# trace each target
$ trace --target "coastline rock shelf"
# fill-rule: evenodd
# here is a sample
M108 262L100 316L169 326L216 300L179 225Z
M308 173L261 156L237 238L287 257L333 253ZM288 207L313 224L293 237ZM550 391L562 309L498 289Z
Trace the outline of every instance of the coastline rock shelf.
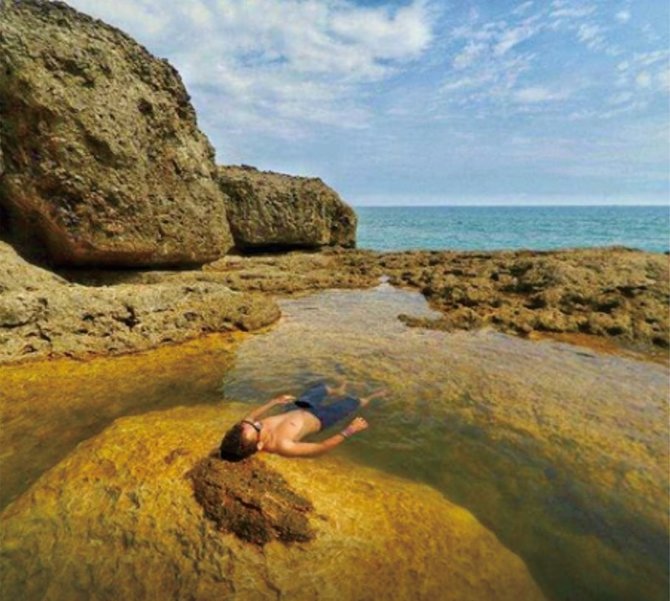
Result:
M100 435L84 443L0 514L0 531L5 549L0 560L0 580L3 592L11 598L68 600L95 598L122 599L234 599L241 600L282 598L311 601L315 599L398 600L430 599L476 601L490 598L516 600L545 599L523 563L465 510L453 504L432 488L334 458L297 462L276 457L252 458L257 474L271 471L280 474L303 505L308 501L314 509L306 513L310 530L301 542L268 541L262 548L229 532L220 532L196 500L189 472L210 452L211 441L220 436L221 424L240 418L247 407L232 402L224 408L183 408L120 419ZM267 500L260 510L272 512L273 503Z
M175 282L146 286L125 285L92 288L69 283L54 274L26 262L18 256L10 246L0 242L0 363L59 356L80 357L99 354L116 354L152 348L167 343L184 341L206 333L256 329L273 322L279 317L279 309L271 298L232 290L223 284L205 282L188 284Z
M158 59L124 33L60 3L42 0L0 1L0 135L4 171L0 191L0 233L5 231L22 253L58 264L124 266L203 263L223 255L233 244L226 215L225 200L216 183L213 148L197 126L195 112L177 71L166 61Z
M441 330L469 330L490 327L513 335L565 337L566 342L598 347L602 350L634 350L664 359L670 346L670 281L667 255L614 247L552 251L506 251L492 252L416 251L384 253L370 251L328 249L318 253L292 252L281 255L243 256L226 256L195 271L170 272L122 271L110 272L92 271L62 272L67 277L91 285L122 283L195 282L218 282L237 290L277 295L296 294L330 288L374 287L384 275L393 285L418 289L443 316L436 319L404 315L398 316L408 325Z

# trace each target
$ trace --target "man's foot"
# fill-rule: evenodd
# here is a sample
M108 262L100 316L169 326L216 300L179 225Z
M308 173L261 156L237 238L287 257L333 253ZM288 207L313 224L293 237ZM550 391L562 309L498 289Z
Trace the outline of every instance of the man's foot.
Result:
M369 394L365 397L360 397L360 403L361 407L364 407L371 401L378 398L384 398L388 393L388 389L384 388L376 390Z
M345 396L348 384L347 380L342 380L339 385L334 387L326 386L328 394L330 395Z

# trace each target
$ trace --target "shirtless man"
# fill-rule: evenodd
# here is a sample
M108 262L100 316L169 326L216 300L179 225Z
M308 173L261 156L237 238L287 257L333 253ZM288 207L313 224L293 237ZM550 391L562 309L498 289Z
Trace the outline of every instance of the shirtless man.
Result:
M289 457L303 457L320 455L332 449L354 434L366 429L368 425L365 419L358 417L340 432L318 443L302 442L303 437L327 428L349 415L360 407L364 407L374 398L383 397L386 391L380 390L360 399L349 395L345 396L346 382L340 386L333 388L320 384L311 388L297 399L290 395L282 395L272 399L260 407L254 410L227 432L220 445L220 457L229 461L239 461L261 450ZM287 406L292 403L294 407L274 416L258 419L268 410L279 405ZM341 396L338 400L328 405L322 404L326 397L331 395Z

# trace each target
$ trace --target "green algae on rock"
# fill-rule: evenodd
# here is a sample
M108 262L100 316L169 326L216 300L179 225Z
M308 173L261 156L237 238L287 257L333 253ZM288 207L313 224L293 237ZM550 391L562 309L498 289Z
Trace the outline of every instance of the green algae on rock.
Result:
M1 463L0 510L22 493L46 471L62 460L81 442L99 433L116 419L125 415L186 405L216 403L220 401L219 383L233 363L236 350L244 334L232 332L212 334L177 344L120 356L102 356L84 360L73 360L67 357L0 366L0 410L2 450Z
M238 462L226 462L214 456L202 459L189 474L193 484L196 499L203 507L206 516L214 522L221 531L232 532L240 538L262 546L274 539L284 542L308 542L314 535L306 515L314 508L309 501L292 491L285 479L279 473L253 458Z
M0 531L4 547L0 562L0 585L8 598L65 600L139 598L208 600L234 597L238 601L284 598L309 601L425 600L544 599L520 558L505 549L471 514L446 500L435 490L333 457L300 461L271 456L261 459L287 479L294 491L314 504L314 518L309 518L315 539L286 545L274 540L260 547L216 530L197 502L186 474L210 451L225 425L238 419L248 407L230 404L227 408L184 408L121 419L100 435L82 444L67 458L43 476L0 515Z

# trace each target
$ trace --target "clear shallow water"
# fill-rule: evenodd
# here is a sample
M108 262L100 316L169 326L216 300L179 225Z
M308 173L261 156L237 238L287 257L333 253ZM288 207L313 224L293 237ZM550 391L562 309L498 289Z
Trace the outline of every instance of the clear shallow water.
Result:
M441 207L356 207L359 222L357 236L359 248L381 250L430 249L474 250L525 249L545 250L549 249L619 245L651 251L664 252L670 250L670 208L661 206L629 206L541 207L537 206L519 207L482 207L445 206Z
M85 362L59 361L0 369L3 403L3 485L10 473L16 495L73 448L121 415L136 414L180 404L218 403L223 397L257 404L280 392L297 392L317 379L346 377L361 394L383 384L389 388L389 398L364 409L372 428L336 450L356 461L432 485L451 500L469 509L509 547L523 558L548 596L555 599L665 599L668 582L668 448L667 367L615 356L600 356L586 349L558 343L527 341L492 332L450 334L408 328L396 319L397 314L431 315L422 295L382 285L373 290L325 292L282 302L283 319L267 332L247 335L234 347L227 338L215 338L138 355Z
M232 370L225 375L224 395L254 403L282 391L296 393L317 379L346 377L361 394L383 384L391 389L389 398L364 410L372 428L340 450L356 460L431 484L451 500L469 509L527 563L548 596L557 599L664 599L667 588L668 541L666 507L668 481L667 368L614 356L601 356L583 348L551 342L531 342L492 332L450 334L407 328L395 318L399 313L429 314L422 295L384 286L368 291L332 291L282 303L283 319L269 334L253 336L240 347Z

